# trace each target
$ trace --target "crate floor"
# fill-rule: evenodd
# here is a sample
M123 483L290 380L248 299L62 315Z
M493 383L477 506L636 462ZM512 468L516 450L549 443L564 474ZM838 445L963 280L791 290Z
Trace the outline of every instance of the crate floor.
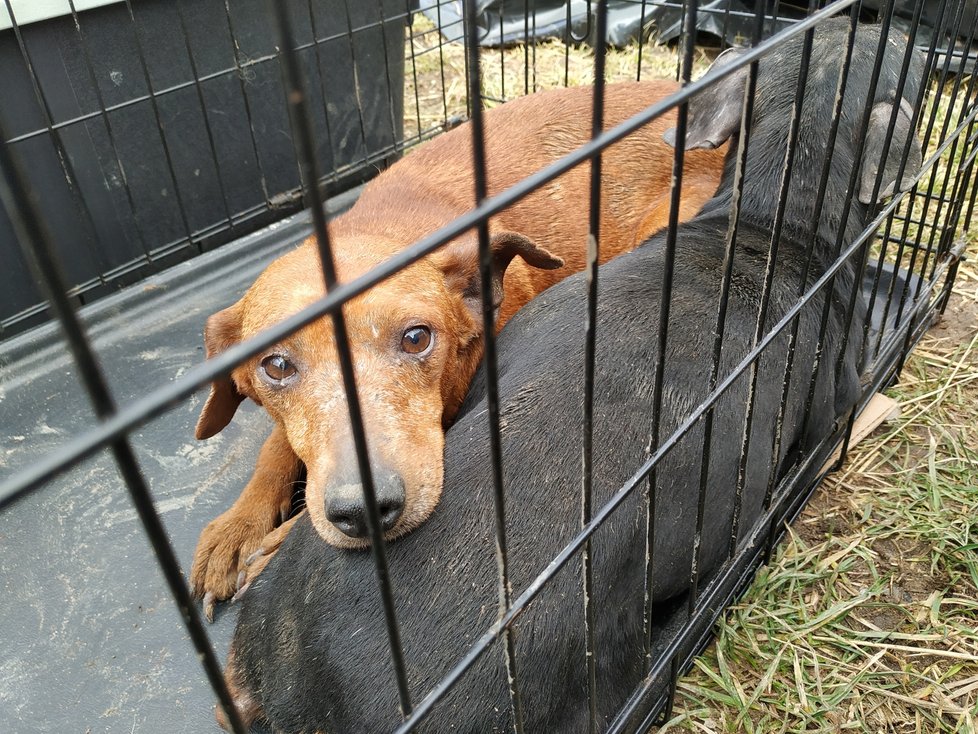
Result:
M0 514L0 732L216 732L212 711L215 700L110 454L104 450ZM308 218L301 215L173 269L83 311L118 404L136 399L203 360L202 329L206 316L236 300L267 262L309 234ZM226 431L203 443L192 436L204 392L134 432L130 438L184 572L188 571L197 537L206 523L229 505L246 480L271 423L261 410L247 403ZM43 327L0 346L0 475L8 476L92 425L95 420L65 347L54 329ZM207 628L220 660L224 660L236 613L234 606L220 608L216 622ZM680 620L676 616L665 628L673 629Z
M196 732L216 730L211 708L215 700L110 453L106 449L0 514L0 732ZM185 264L85 310L98 353L118 405L136 399L203 360L202 328L207 315L234 302L270 260L310 233L307 217L300 216ZM206 393L202 392L136 431L130 438L183 570L188 571L197 537L208 521L229 506L247 478L270 424L263 411L250 404L220 436L201 443L194 439L194 424ZM94 424L93 414L63 343L52 329L41 329L0 347L0 474L7 476ZM208 631L223 663L236 614L233 607L224 607Z

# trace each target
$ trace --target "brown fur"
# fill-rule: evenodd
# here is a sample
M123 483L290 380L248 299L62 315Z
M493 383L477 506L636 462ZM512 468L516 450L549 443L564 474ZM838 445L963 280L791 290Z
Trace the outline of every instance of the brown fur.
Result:
M405 486L404 512L385 537L396 539L430 516L441 494L443 433L459 407L483 355L480 303L473 287L478 277L476 236L471 231L344 305L372 462L398 474ZM221 431L245 396L266 407L277 425L261 454L254 476L233 506L203 530L190 576L195 593L213 600L230 597L245 575L247 558L260 548L271 553L285 533L264 544L262 539L281 522L301 462L307 466L307 506L317 531L329 544L362 547L365 541L346 536L326 519L324 502L332 481L355 465L331 322L323 318L234 370L230 380L215 381L197 427L198 439ZM330 232L339 281L350 281L473 207L470 130L465 125L422 146L369 184L354 207L330 224ZM490 219L499 302L497 329L535 295L585 265L588 225L590 165L582 164ZM600 249L601 262L631 249L668 222L673 151L661 138L675 117L667 114L609 148L603 155ZM591 88L575 88L535 94L485 113L489 195L506 189L586 142L590 133ZM270 265L239 302L210 318L204 335L209 357L279 321L322 297L324 289L315 242L311 239ZM715 191L725 156L722 150L687 153L680 220L690 218ZM612 85L607 88L605 126L614 125L677 90L672 82L655 81ZM298 365L300 376L292 387L274 390L259 377L258 364L269 354L283 354ZM430 327L435 339L431 354L420 360L399 350L400 334L419 323Z

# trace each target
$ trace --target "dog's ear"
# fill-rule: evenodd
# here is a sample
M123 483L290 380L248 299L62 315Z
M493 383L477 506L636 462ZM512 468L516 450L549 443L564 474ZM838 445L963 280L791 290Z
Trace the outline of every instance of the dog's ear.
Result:
M689 100L688 107L687 127L685 149L714 149L719 147L740 129L744 95L749 67L745 66L703 90ZM734 60L743 53L742 49L731 48L720 54L706 73L707 77ZM676 128L671 128L663 134L663 139L671 146L676 147Z
M906 99L901 99L899 106L889 102L880 102L874 105L867 128L860 169L858 200L864 204L871 204L874 185L882 164L882 178L880 183L879 200L887 198L910 187L920 171L922 163L922 149L920 141L915 136L913 126L913 109ZM884 156L883 148L886 141L886 131L895 112L896 116L891 142ZM901 161L909 141L909 148L902 181L898 188L897 179Z
M197 439L206 439L216 434L229 424L238 406L246 398L238 390L230 375L217 378L212 382L210 392L197 422L195 434ZM214 314L207 320L204 332L205 349L207 358L211 358L241 341L241 313L240 302L230 307Z
M537 245L527 237L513 232L500 232L491 237L489 246L492 258L492 303L494 308L498 308L503 299L503 277L509 265L515 257L519 256L531 266L542 269L556 269L565 265L563 260ZM469 310L476 316L482 312L479 265L479 257L477 241L473 235L449 246L435 257L435 261L444 272L449 288L460 292Z

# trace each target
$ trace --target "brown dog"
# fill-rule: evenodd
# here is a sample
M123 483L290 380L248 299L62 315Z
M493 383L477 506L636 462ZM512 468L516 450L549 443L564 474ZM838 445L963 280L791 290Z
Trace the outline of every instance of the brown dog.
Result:
M476 234L471 231L344 305L385 538L397 538L422 523L436 507L441 491L444 429L452 421L481 359L483 348ZM267 408L276 425L260 454L254 475L234 505L205 528L198 544L191 574L192 587L210 614L215 600L229 598L245 580L249 556L272 553L285 536L293 484L303 464L307 467L306 503L315 527L324 540L336 546L363 547L369 543L331 322L322 318L234 370L230 379L215 381L197 425L197 438L211 437L229 423L239 403L247 396ZM463 125L422 146L368 184L355 206L329 226L339 281L349 281L473 207L470 130ZM498 330L530 298L585 265L589 202L589 166L581 164L490 220ZM489 193L500 192L580 146L590 137L591 88L570 88L534 94L487 111L485 118ZM662 141L663 132L675 124L674 114L652 122L603 153L600 257L602 262L631 249L668 222L673 149ZM315 242L311 239L270 265L239 302L209 318L205 331L207 356L212 356L309 305L325 293ZM724 150L687 153L680 219L692 217L715 191L723 164ZM615 125L677 90L673 82L655 81L609 85L606 96L605 125Z

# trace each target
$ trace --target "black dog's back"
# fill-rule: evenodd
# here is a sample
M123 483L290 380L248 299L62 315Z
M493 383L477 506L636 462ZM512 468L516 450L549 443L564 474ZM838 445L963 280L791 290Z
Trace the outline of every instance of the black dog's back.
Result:
M303 732L311 721L328 731L379 732L397 724L397 699L372 559L368 553L343 552L324 545L305 521L246 595L235 643L237 660L277 728ZM508 536L513 587L519 593L579 530L581 433L583 353L578 309L583 303L583 278L574 278L545 292L499 337L504 458L509 514ZM451 428L447 445L445 493L438 511L422 528L388 549L402 639L414 692L427 692L495 618L497 593L487 419L477 403ZM602 268L606 291L599 314L595 392L594 503L605 503L647 457L656 359L657 304L661 292L662 248L655 242ZM580 731L586 729L587 706L567 706L567 701L585 701L583 617L579 564L571 562L516 625L518 673L530 731ZM646 502L637 490L599 531L594 542L596 641L599 657L599 713L605 722L641 677ZM698 246L678 249L673 312L667 349L662 435L666 436L707 396L712 338L723 251L713 223L693 228ZM663 600L685 589L690 575L690 545L695 526L703 430L698 426L662 461L656 492L655 595ZM703 566L714 567L726 552L749 380L744 375L717 406L707 498ZM506 679L499 652L488 654L438 709L460 731L511 730ZM736 268L729 309L733 328L724 344L722 369L728 371L747 354L760 291L754 275L761 253L746 256ZM758 402L743 514L756 517L767 482L776 402ZM760 384L780 387L786 347L782 338L762 358ZM774 293L772 320L791 302L790 293ZM786 424L797 417L801 401L794 400ZM788 271L776 280L791 283Z
M328 548L304 520L245 597L234 642L234 676L283 731L376 732L393 729L400 720L385 626L371 554ZM665 356L657 353L664 258L664 234L601 267L594 391L594 506L606 503L649 457L656 364L664 358L660 438L665 439L707 397L724 263L731 175L729 171L712 206L679 230ZM498 351L511 580L516 595L523 591L580 529L585 290L584 276L574 276L548 290L523 309L499 335ZM705 574L726 557L738 501L741 533L756 523L765 495L799 453L822 439L859 397L854 338L846 338L845 310L854 285L854 267L845 266L829 291L818 292L799 314L794 376L788 386L778 455L772 455L787 358L788 332L776 337L759 358L755 410L741 498L736 495L750 380L749 371L738 377L715 406L699 567ZM387 548L410 686L416 700L426 694L496 619L498 602L488 425L481 374L446 440L445 487L440 507L423 527ZM597 712L603 727L642 678L648 483L642 482L593 536L595 641L598 671ZM580 564L576 559L568 563L515 623L516 667L527 732L584 732L588 715ZM653 597L660 602L689 588L704 442L703 423L697 423L659 463L654 493ZM733 266L719 374L727 376L752 348L767 266L777 180L744 205ZM433 731L483 732L512 730L508 687L499 644L480 659L434 710ZM799 221L778 244L764 332L787 312L833 259L830 222ZM825 298L830 298L830 323L820 362L809 423L803 421ZM834 179L847 178L855 159L852 130L845 129L839 167ZM782 147L754 149L757 172L784 158ZM771 63L761 67L759 95L771 75L782 98L789 83ZM809 234L818 234L814 264L803 279ZM817 147L823 130L804 128L802 146ZM691 105L692 133L707 124ZM855 203L851 216L863 227L866 211ZM863 45L875 44L879 31L865 30ZM797 58L798 40L780 52ZM763 116L754 121L759 140L765 132ZM838 24L823 41L838 44Z

